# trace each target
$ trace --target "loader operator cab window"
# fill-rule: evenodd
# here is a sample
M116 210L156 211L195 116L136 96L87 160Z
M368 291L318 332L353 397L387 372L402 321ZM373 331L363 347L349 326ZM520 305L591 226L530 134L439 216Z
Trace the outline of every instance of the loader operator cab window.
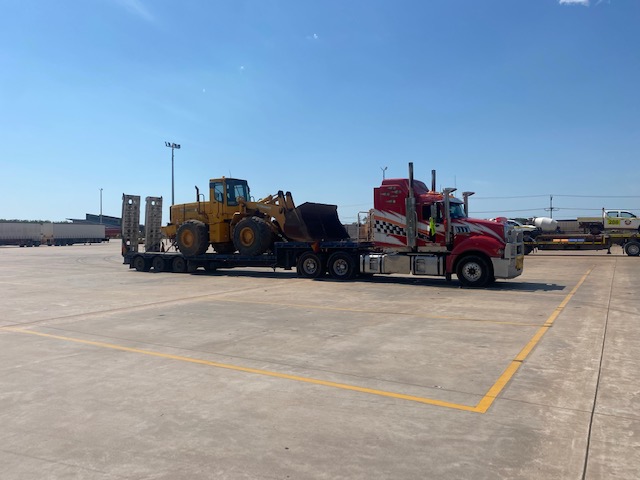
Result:
M227 205L232 206L237 206L239 203L239 198L241 197L246 200L250 199L249 198L249 190L247 182L243 180L227 180Z
M214 192L214 195L215 201L219 202L223 202L224 194L224 186L222 182L213 182L210 188L212 188Z

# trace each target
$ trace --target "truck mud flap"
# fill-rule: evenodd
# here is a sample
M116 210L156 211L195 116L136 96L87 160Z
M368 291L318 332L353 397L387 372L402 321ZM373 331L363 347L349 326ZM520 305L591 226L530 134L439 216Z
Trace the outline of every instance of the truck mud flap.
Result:
M313 242L318 241L335 241L347 239L350 237L338 217L336 205L332 205L307 202L294 209L285 214L285 220L284 233L287 238L293 241Z

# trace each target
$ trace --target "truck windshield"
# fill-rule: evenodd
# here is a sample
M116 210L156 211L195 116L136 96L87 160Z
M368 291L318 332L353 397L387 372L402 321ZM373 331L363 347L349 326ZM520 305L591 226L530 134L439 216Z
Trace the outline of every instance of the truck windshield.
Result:
M227 205L232 206L237 206L239 196L249 201L249 188L247 182L244 180L227 179Z
M463 204L459 203L455 203L451 202L450 205L450 215L452 219L458 219L465 218L467 217L465 213Z

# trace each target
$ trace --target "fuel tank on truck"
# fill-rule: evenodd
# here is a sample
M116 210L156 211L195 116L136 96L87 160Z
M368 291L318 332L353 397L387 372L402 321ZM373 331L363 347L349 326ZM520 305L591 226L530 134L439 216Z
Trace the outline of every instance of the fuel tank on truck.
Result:
M285 224L282 228L284 233L287 238L293 241L311 242L320 241L336 241L348 239L349 235L338 217L336 205L332 205L307 202L285 214Z
M533 219L533 224L538 228L544 232L555 232L558 226L558 222L552 218L544 217L537 217Z

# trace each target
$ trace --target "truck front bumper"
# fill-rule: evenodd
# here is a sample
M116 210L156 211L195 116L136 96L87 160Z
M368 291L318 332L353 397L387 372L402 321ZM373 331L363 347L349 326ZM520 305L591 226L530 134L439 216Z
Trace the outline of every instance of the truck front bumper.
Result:
M512 258L492 258L493 269L495 278L505 279L509 279L517 277L521 275L523 271L524 255L518 255Z

